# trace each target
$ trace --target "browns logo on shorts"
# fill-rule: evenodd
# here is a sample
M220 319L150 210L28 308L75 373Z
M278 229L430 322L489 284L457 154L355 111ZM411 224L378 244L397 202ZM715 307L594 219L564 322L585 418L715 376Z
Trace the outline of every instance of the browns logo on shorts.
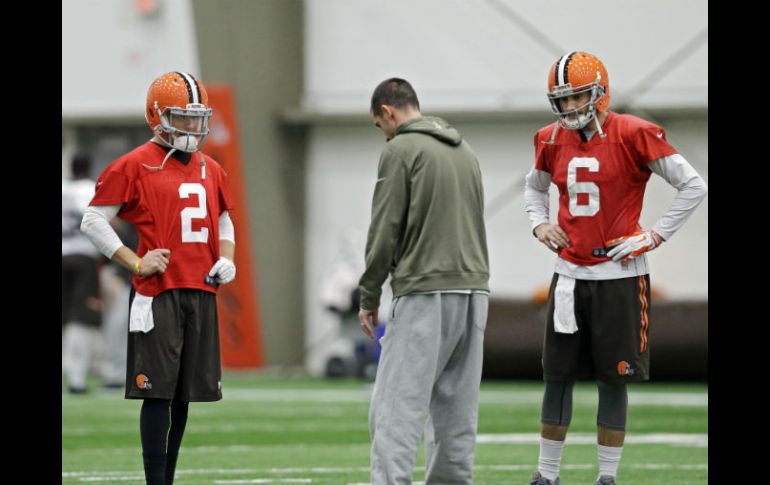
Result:
M140 389L144 390L148 390L153 388L147 376L143 374L138 374L135 379L136 386Z

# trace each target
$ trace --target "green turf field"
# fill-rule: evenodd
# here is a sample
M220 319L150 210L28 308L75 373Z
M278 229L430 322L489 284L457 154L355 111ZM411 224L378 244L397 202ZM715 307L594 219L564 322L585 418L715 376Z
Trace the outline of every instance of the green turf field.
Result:
M192 403L179 459L175 484L267 484L300 483L335 485L368 484L369 443L367 421L370 383L350 380L332 381L303 377L278 377L228 372L223 379L224 400L216 403ZM641 384L630 387L628 433L618 477L618 485L667 484L695 485L708 483L708 401L706 384ZM92 393L74 397L62 391L62 483L144 484L138 429L140 402L124 400L121 392L98 391L94 382ZM537 464L540 399L543 385L537 382L486 382L482 384L474 478L475 485L526 484ZM573 419L562 464L562 485L593 484L598 469L595 443L596 387L587 383L575 387ZM415 484L424 479L422 451L415 470Z

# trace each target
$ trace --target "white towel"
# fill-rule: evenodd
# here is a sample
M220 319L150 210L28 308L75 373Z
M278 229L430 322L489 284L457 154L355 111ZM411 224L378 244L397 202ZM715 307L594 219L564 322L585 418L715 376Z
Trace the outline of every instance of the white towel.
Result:
M135 294L130 310L129 332L142 332L146 333L153 329L154 325L152 306L153 297L149 297L136 293Z
M554 328L556 333L563 333L572 334L578 331L574 308L574 297L575 279L565 275L559 274L555 291Z

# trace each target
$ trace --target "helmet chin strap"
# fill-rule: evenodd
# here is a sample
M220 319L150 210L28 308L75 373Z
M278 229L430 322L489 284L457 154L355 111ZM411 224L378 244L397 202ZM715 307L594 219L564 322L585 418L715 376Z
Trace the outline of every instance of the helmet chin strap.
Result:
M599 113L597 112L589 123L592 121L594 122L597 129L599 135L602 139L606 138L607 134L603 132L599 118ZM561 127L561 121L557 120L553 129L551 137L549 141L542 141L541 143L552 145L554 142L558 131ZM584 127L578 129L584 129Z
M597 110L599 109L595 109L594 115L592 121L593 121L599 136L599 137L603 139L608 135L604 133L602 129L602 123L600 119L600 115L603 114Z
M160 136L156 136L155 138L160 140L165 145L171 148L166 155L163 160L160 166L154 167L143 163L142 165L146 168L152 170L162 170L165 164L168 159L174 152L178 150L177 148L170 145ZM198 151L199 155L200 162L201 168L201 179L204 180L206 179L206 162L202 152Z
M599 120L598 114L594 116L594 117L595 122L600 138L604 139L607 135L603 132L601 125L602 124Z
M595 122L600 138L604 139L607 135L603 132L599 118L601 113L596 107L596 103L601 97L605 95L605 91L604 87L600 84L601 80L601 73L597 71L596 86L596 92L592 94L593 98L595 95L594 104L595 113L594 118Z
M162 170L165 164L168 159L173 153L173 152L178 150L176 148L172 147L166 155L163 160L160 166L154 167L156 166L151 166L144 163L142 163L143 166L148 169L153 170Z
M552 135L549 141L545 142L544 140L542 143L552 145L554 142L557 133L560 127L560 122L558 119L557 121L552 132Z
M152 139L167 147L168 148L177 149L173 145L168 142L163 136L161 136L163 132L159 125L155 130L154 133L154 138Z

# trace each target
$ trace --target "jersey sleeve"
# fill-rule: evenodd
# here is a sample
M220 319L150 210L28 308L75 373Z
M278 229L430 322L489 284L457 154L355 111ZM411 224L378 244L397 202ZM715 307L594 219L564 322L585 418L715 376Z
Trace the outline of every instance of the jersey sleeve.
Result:
M541 171L545 172L550 173L550 167L547 161L546 154L546 149L548 145L541 143L541 132L537 132L534 137L535 153L535 164L534 168Z
M645 167L651 162L660 158L676 154L677 150L667 142L665 130L657 125L648 123L637 128L634 138L634 148L637 154L639 165Z
M117 163L113 163L101 174L96 183L95 194L90 203L91 206L104 205L119 205L127 203L132 200L134 190L131 178L122 170L123 164Z
M231 194L229 188L228 177L225 171L221 169L221 174L220 183L218 189L219 204L220 208L220 213L226 211L233 211L234 206Z

